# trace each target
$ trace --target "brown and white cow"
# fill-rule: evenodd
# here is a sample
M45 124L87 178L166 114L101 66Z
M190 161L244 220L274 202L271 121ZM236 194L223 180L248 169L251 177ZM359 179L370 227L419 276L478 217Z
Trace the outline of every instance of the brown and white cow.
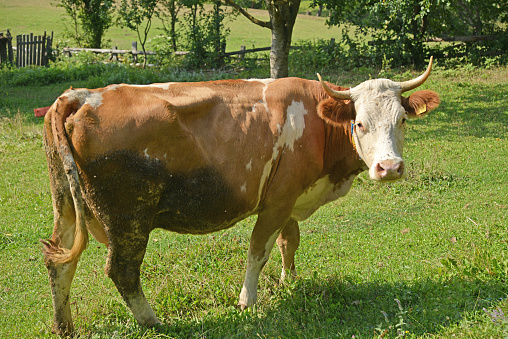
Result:
M54 332L67 334L73 331L69 300L69 291L79 257L87 245L89 234L109 248L105 272L112 280L139 323L146 326L157 325L159 321L145 298L140 282L140 269L151 230L161 228L180 233L203 234L226 229L249 215L259 215L251 236L245 278L238 302L242 309L252 306L256 300L258 277L276 241L282 254L282 278L296 274L294 256L299 244L298 222L310 217L320 206L347 194L355 177L366 169L373 180L392 181L405 177L402 152L406 118L424 115L439 106L439 95L429 90L417 91L407 98L400 94L420 86L430 75L432 58L427 70L416 79L400 83L385 79L368 80L353 88L348 89L328 84L298 78L237 80L190 83L171 83L140 86L120 84L98 89L70 89L58 98L45 116L45 146L49 169L54 215L54 229L52 239L44 242L45 262L48 269L54 308Z

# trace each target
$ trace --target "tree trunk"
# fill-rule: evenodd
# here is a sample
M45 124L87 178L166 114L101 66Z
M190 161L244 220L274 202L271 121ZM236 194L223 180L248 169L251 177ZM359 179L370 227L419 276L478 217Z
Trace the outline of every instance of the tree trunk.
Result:
M289 52L291 44L291 32L289 38L283 27L278 27L274 24L274 29L272 29L271 41L270 60L270 76L273 78L280 78L288 76L288 64Z
M270 64L270 72L272 78L280 78L288 76L288 61L293 29L300 4L300 0L282 0L280 1L266 0L272 26L271 29L272 34L271 39Z
M266 22L256 19L240 6L232 0L222 0L228 5L232 6L256 25L270 29L272 33L272 37L270 59L271 77L274 78L288 77L288 62L289 50L291 45L292 33L294 25L300 5L301 0L265 0L271 21Z

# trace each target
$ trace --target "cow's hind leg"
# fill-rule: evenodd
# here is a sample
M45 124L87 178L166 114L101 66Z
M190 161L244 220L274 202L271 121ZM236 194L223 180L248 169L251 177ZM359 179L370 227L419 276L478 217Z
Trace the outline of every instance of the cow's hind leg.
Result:
M70 302L70 291L71 285L76 269L78 259L68 263L63 264L54 262L48 252L45 252L45 263L48 270L54 313L52 332L64 336L70 335L74 330L71 313ZM52 238L49 242L44 244L47 250L51 247L59 248L71 248L74 240L75 222L75 215L72 202L63 198L55 205L55 223Z
M300 240L300 234L297 220L289 219L277 239L277 244L281 253L282 257L282 264L283 264L281 276L280 281L283 282L288 275L294 277L296 276L296 271L294 261L295 253L298 248Z
M140 279L140 267L144 257L149 236L149 232L131 222L129 227L110 227L108 254L105 270L107 275L111 278L129 308L140 325L150 327L160 323L152 309L148 303L143 292Z

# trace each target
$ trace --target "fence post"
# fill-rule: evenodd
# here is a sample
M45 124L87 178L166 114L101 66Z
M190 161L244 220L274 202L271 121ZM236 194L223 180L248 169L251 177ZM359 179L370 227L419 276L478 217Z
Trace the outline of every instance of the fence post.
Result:
M239 59L244 59L245 57L245 53L240 53L239 55ZM243 46L240 47L240 51L244 51L242 52L246 51L246 46L241 45Z
M26 37L28 38L27 45L28 56L27 59L27 65L25 66L28 66L33 64L34 55L33 54L34 50L34 46L31 42L33 41L33 33L30 33L30 35Z
M48 62L52 53L52 48L53 32L51 33L51 37L47 36L45 31L44 34L46 36L46 40L44 41L43 42L43 65L46 66L48 65Z
M44 31L44 32L41 43L40 54L39 61L41 66L45 66L45 62L46 44L46 39L47 39L46 35L46 31Z
M22 35L17 35L16 38L17 51L16 52L16 66L18 67L22 67L23 59L23 50Z
M12 37L9 30L7 30L7 37L8 39L7 44L8 54L8 58L12 66L14 60L13 59L13 54L12 41Z
M3 34L4 33L0 32L0 63L6 62L8 57L7 56L8 52L7 51L7 38L3 36Z
M137 63L138 58L137 57L137 41L133 41L132 44L132 50L133 62L136 63Z
M112 61L116 61L114 62L118 61L118 55L119 54L115 53L115 50L119 49L116 47L118 46L114 46L112 50L112 54L111 57Z

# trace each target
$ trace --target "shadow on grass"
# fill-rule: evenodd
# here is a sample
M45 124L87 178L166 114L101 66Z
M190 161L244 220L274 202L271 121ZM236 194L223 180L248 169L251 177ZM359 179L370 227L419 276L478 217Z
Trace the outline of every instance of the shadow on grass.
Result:
M176 318L172 315L168 315L169 320L159 328L147 330L137 326L131 327L127 336L132 337L220 338L244 337L248 338L261 337L304 338L330 337L349 338L378 338L384 331L387 338L393 338L402 333L419 336L440 333L443 329L456 324L463 320L472 320L476 311L484 315L483 309L496 305L505 295L508 289L502 282L494 281L487 282L456 279L441 282L430 280L407 283L393 283L381 282L369 283L355 282L354 279L332 277L325 280L314 279L299 279L269 291L269 300L257 309L240 312L233 306L226 306L221 310L212 310L200 319L190 315ZM97 327L92 324L87 328L87 332L106 336L119 330L118 325L104 326Z

